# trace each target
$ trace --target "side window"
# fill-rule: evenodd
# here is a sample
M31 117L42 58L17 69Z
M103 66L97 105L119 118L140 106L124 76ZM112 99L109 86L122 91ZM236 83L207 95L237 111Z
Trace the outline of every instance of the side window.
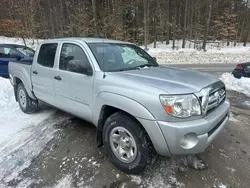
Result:
M39 64L46 67L52 68L54 65L55 56L58 44L54 43L50 43L52 44L43 44L40 48L39 54L38 57L38 64Z
M77 73L83 74L87 74L92 70L88 59L85 53L82 49L82 48L78 46L79 45L64 43L66 44L63 44L61 52L59 65L59 69Z
M17 51L14 50L10 48L4 47L0 47L0 58L16 58L20 56Z

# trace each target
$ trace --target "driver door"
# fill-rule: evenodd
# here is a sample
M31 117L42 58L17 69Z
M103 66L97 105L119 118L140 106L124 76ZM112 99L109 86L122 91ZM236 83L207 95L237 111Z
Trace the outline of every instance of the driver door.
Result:
M92 103L93 93L92 95L93 87L93 76L81 67L87 67L88 71L93 72L91 65L87 56L83 48L77 44L71 43L63 43L62 45L59 62L59 66L55 72L55 92L57 104L58 107L66 111L84 119L91 122L92 120Z

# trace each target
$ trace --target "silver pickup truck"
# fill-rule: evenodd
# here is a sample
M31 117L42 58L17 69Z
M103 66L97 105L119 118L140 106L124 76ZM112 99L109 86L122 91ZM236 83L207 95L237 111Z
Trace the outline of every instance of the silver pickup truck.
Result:
M153 58L140 48L130 43L118 41L92 38L63 38L43 41L39 46L35 54L33 62L23 61L9 63L9 74L16 98L23 112L30 113L35 112L38 106L38 101L42 101L94 124L97 128L97 144L104 147L112 163L119 169L128 173L137 174L143 171L157 153L164 156L197 154L204 151L213 141L226 125L229 118L229 103L226 97L225 85L220 80L199 72L160 66L158 65L155 58Z

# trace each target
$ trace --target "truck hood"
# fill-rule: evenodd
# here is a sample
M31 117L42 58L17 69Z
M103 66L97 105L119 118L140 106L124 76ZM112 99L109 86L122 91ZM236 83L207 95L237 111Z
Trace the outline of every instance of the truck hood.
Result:
M145 69L127 71L116 73L117 74L128 79L148 85L149 85L162 90L170 94L179 94L196 93L200 91L205 87L219 81L219 80L212 76L205 73L201 73L196 71L186 70L177 68L167 67L160 66L160 67L145 68Z

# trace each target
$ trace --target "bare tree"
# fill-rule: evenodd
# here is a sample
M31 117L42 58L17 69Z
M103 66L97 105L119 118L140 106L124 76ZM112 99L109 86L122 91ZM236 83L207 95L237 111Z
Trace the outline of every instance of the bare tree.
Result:
M96 0L92 0L92 6L93 14L94 28L95 35L97 38L98 34L97 25L97 21L96 6Z
M147 49L148 41L148 0L143 0L144 4L144 43L145 49Z
M184 24L184 28L183 39L182 48L185 48L186 39L187 31L187 26L188 12L188 0L185 0L185 9Z
M204 36L202 49L205 51L206 49L207 40L209 31L210 24L212 12L212 6L213 0L207 0L209 1L208 6L207 19L206 23L205 28Z

